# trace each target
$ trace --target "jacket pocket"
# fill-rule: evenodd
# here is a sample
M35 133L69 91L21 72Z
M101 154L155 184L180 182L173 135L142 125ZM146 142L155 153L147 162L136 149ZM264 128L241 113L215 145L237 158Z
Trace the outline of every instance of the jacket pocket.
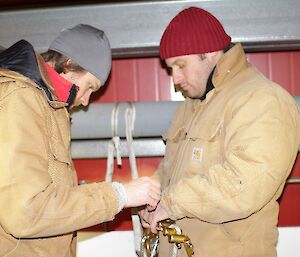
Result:
M222 120L210 121L204 121L200 123L195 125L187 134L187 137L193 140L200 139L204 139L204 140L212 142L216 140L217 137L221 134L223 127L223 120L221 119Z
M164 141L168 141L179 142L177 141L182 140L186 137L186 133L184 127L179 127L181 128L170 128L163 136Z
M218 163L222 163L223 159L224 132L223 131L223 120L219 120L218 122L206 122L202 124L199 123L192 127L192 128L187 134L188 147L186 149L185 154L186 154L185 158L186 162L185 166L186 172L184 172L190 176L199 175L206 177L207 175L207 170L212 166Z

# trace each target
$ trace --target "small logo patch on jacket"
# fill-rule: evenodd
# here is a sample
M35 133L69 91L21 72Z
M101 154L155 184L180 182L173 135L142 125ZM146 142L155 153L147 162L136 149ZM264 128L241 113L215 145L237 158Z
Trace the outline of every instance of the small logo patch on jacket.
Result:
M192 160L198 161L202 161L203 157L203 148L198 147L194 147L193 149L192 156Z

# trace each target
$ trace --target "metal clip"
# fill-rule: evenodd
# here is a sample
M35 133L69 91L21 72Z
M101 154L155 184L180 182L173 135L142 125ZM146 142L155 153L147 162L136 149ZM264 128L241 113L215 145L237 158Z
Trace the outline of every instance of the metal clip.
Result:
M173 220L168 219L166 220L160 221L158 224L158 230L162 232L163 235L168 237L168 242L174 244L174 251L173 256L177 256L177 249L181 249L183 243L183 245L188 256L188 257L192 257L194 253L193 246L189 237L185 235L181 234L181 229L177 226ZM157 250L159 237L158 234L155 234L151 232L147 232L142 239L142 248L145 249L146 253L146 257L153 257L157 256ZM155 239L154 244L153 243L153 239Z
M192 257L192 256L194 253L194 251L192 243L189 241L188 241L184 243L184 247L188 256L191 257Z
M158 223L158 227L162 228L167 227L171 227L169 226L175 223L174 221L170 219L165 219L167 220L163 220L159 222Z
M175 235L170 235L168 239L169 239L169 243L173 243L180 244L184 243L190 239L187 236L183 235L173 234Z
M169 228L163 227L162 230L163 235L166 236L176 235L177 233L177 232L175 228Z
M155 234L151 232L149 232L143 236L141 242L141 257L145 257L146 254L146 257L153 257L157 256L157 250L159 237L158 234ZM154 240L154 244L153 242Z
M181 235L173 234L175 235L170 235L169 240L170 243L175 243L177 246L183 244L188 256L191 257L194 253L193 246L191 242L189 237L185 235Z

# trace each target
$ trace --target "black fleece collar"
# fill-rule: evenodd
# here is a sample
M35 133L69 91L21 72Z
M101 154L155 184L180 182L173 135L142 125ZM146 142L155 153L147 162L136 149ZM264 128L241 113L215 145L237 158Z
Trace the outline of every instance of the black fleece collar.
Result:
M210 74L208 78L207 84L206 86L206 90L204 94L199 98L201 101L205 100L206 96L208 93L209 92L213 89L215 88L212 81L212 77L215 69L215 66L214 68Z
M13 71L17 72L28 78L32 80L39 85L46 94L49 100L52 101L53 99L51 93L41 77L36 57L35 52L32 45L28 42L24 40L20 40L10 47L1 52L0 53L0 67Z

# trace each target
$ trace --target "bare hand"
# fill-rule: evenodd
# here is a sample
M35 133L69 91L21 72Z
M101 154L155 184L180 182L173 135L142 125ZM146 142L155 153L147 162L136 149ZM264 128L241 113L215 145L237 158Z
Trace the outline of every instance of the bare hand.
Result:
M126 192L127 200L125 204L125 207L135 207L145 205L149 205L149 208L151 208L155 209L160 199L161 190L160 185L160 183L156 180L149 177L141 177L139 178L134 180L128 183L124 184L123 184Z
M150 228L152 233L157 233L157 223L162 220L169 218L168 214L167 213L163 207L161 205L159 203L154 211L150 211L146 208L142 209L139 213L141 220L142 226L145 228Z

